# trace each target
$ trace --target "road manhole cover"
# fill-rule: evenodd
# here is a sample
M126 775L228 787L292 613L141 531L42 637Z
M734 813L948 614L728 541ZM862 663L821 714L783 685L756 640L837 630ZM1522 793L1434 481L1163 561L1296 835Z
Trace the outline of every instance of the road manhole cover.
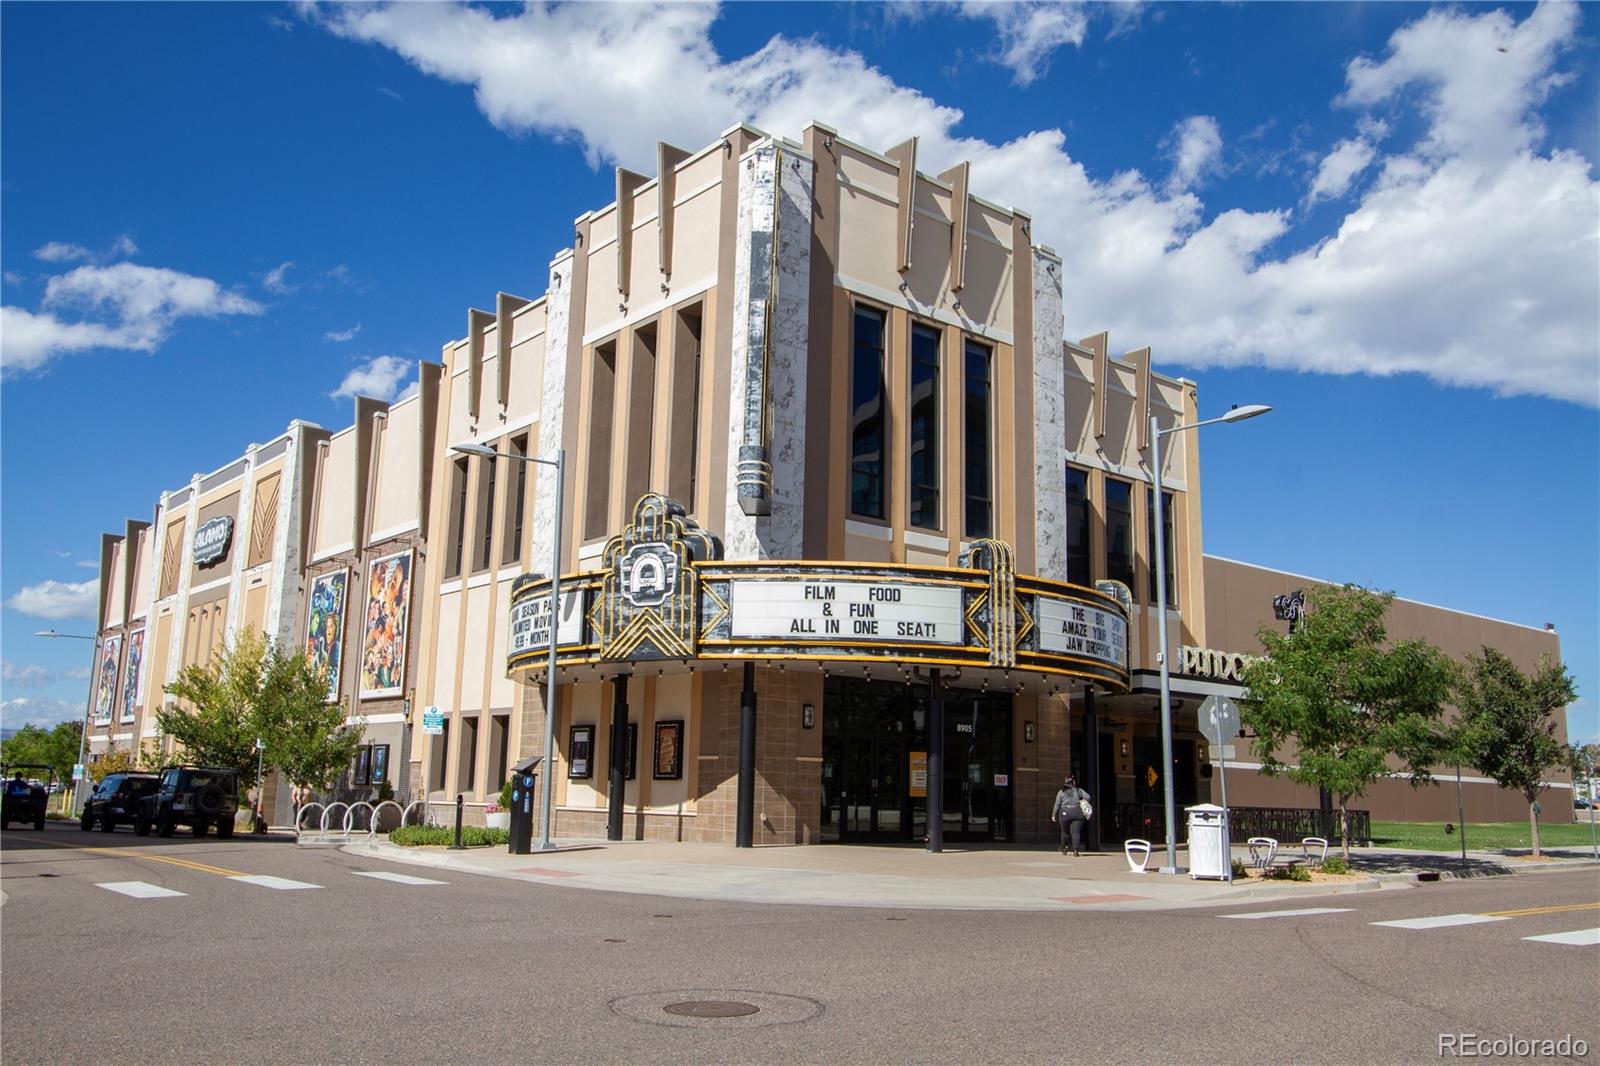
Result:
M699 1018L728 1018L739 1017L758 1013L760 1008L752 1004L738 1001L716 1000L698 1000L667 1004L662 1009L667 1013L681 1016Z
M805 1022L820 1016L825 1008L821 1002L805 997L740 989L687 989L617 997L608 1004L613 1012L633 1020L658 1025L722 1029L743 1029Z

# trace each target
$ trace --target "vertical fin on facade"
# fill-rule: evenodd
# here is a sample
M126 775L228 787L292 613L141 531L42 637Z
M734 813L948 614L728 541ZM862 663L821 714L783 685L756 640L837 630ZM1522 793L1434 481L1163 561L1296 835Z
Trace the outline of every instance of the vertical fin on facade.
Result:
M725 531L730 559L799 558L803 532L805 465L805 405L809 322L812 188L815 164L800 149L766 140L757 144L740 159L735 255L728 467L735 489L727 504Z
M688 151L663 142L657 142L658 179L657 194L658 202L657 243L658 269L664 278L670 278L675 226L675 205L677 182L676 168L692 155Z
M495 315L487 311L469 308L467 336L469 363L469 383L468 410L470 418L475 422L480 416L481 406L482 367L484 351L484 331L496 321Z
M564 445L569 330L573 306L573 281L576 259L569 248L550 263L546 305L546 337L540 408L538 454L544 457L553 457ZM555 523L556 475L552 467L535 463L536 485L529 488L529 498L540 501L540 505L532 508L533 542L530 569L539 570L548 567L556 537Z
M1123 358L1134 367L1137 393L1136 402L1137 437L1138 448L1142 451L1149 447L1149 438L1152 383L1152 349L1148 346L1125 353Z
M898 271L903 272L911 267L912 232L915 212L915 190L918 138L912 138L886 151L885 156L899 165L898 186L896 266Z
M617 216L617 284L619 294L624 302L630 298L630 277L632 258L635 191L649 180L647 176L619 167L615 173L616 208Z
M1093 434L1097 440L1104 438L1107 395L1109 332L1102 332L1080 340L1079 346L1090 351L1093 356L1092 404Z
M1060 582L1066 580L1065 469L1066 405L1062 260L1052 249L1035 245L1032 250L1033 338L1033 399L1035 524L1034 569L1041 575Z
M520 309L533 302L528 299L499 291L496 298L497 359L496 402L503 407L508 403L509 393L511 352L513 336L512 316Z
M952 232L949 287L952 292L960 292L964 286L968 232L970 162L964 161L937 176L939 180L952 186L951 203Z
M1010 544L996 539L986 538L975 541L961 556L962 567L987 571L990 583L986 602L991 665L1003 668L1015 667L1017 660L1017 624L1018 603L1014 554ZM985 611L979 606L980 621Z

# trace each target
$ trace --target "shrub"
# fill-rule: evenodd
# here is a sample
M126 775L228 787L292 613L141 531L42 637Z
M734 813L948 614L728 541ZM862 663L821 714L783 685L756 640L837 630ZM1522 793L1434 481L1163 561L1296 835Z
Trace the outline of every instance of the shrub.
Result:
M513 781L509 776L501 788L499 795L499 806L501 810L510 810L512 803Z
M1307 882L1311 881L1310 871L1302 865L1297 863L1292 865L1274 867L1267 871L1266 878L1277 880L1285 880L1297 882Z
M1232 878L1236 881L1245 881L1248 877L1248 869L1244 863L1236 858L1232 860L1231 869Z
M1330 874L1349 874L1351 870L1349 862L1343 856L1330 856L1324 860L1321 866L1321 871Z
M454 830L450 827L424 826L404 826L389 832L389 842L402 847L448 846L454 843ZM463 826L462 843L466 847L502 846L508 843L508 832L502 829L492 829L479 826Z

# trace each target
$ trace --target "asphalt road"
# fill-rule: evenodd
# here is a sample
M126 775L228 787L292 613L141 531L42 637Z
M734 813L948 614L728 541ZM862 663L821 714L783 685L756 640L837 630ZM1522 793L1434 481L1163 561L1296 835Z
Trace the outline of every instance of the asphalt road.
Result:
M140 838L53 824L45 833L8 829L0 842L0 1006L4 1063L643 1062L1437 1062L1440 1033L1580 1039L1600 1058L1600 1027L1594 1007L1600 947L1526 940L1600 927L1600 875L1593 868L1191 911L1022 913L926 912L707 903L569 889L393 864L279 842ZM744 1003L760 1009L736 1018L669 1015L662 1007L683 1002ZM1424 929L1375 925L1383 921L1525 912ZM1338 911L1240 920L1223 916L1316 907ZM365 870L445 882L419 885L359 876ZM319 887L289 888L234 879L259 874Z

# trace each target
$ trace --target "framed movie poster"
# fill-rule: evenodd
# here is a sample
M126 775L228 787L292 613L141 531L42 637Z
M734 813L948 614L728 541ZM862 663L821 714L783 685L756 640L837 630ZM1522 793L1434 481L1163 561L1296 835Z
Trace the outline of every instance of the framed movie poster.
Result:
M386 744L380 744L371 746L370 775L370 784L374 786L380 786L385 783L387 776L387 763L390 745Z
M133 632L128 636L127 657L124 673L120 722L134 722L139 692L146 630L142 628Z
M117 681L122 638L119 634L104 639L101 646L99 661L99 674L96 689L96 721L100 724L110 723L118 694Z
M360 699L398 697L403 692L413 557L410 549L373 561L368 568L367 590L363 628Z
M305 645L307 662L314 670L325 671L328 684L326 702L337 702L339 698L340 673L349 569L340 569L316 576L312 582L309 597L308 619Z
M682 755L684 723L680 721L658 722L655 727L655 735L653 765L653 780L676 780L682 778Z
M594 727L590 725L573 725L570 730L569 739L569 771L568 775L570 779L588 779L592 773L592 759L594 735Z
M370 746L363 746L357 750L352 780L352 784L359 786L368 784L370 778L370 758L371 750Z

